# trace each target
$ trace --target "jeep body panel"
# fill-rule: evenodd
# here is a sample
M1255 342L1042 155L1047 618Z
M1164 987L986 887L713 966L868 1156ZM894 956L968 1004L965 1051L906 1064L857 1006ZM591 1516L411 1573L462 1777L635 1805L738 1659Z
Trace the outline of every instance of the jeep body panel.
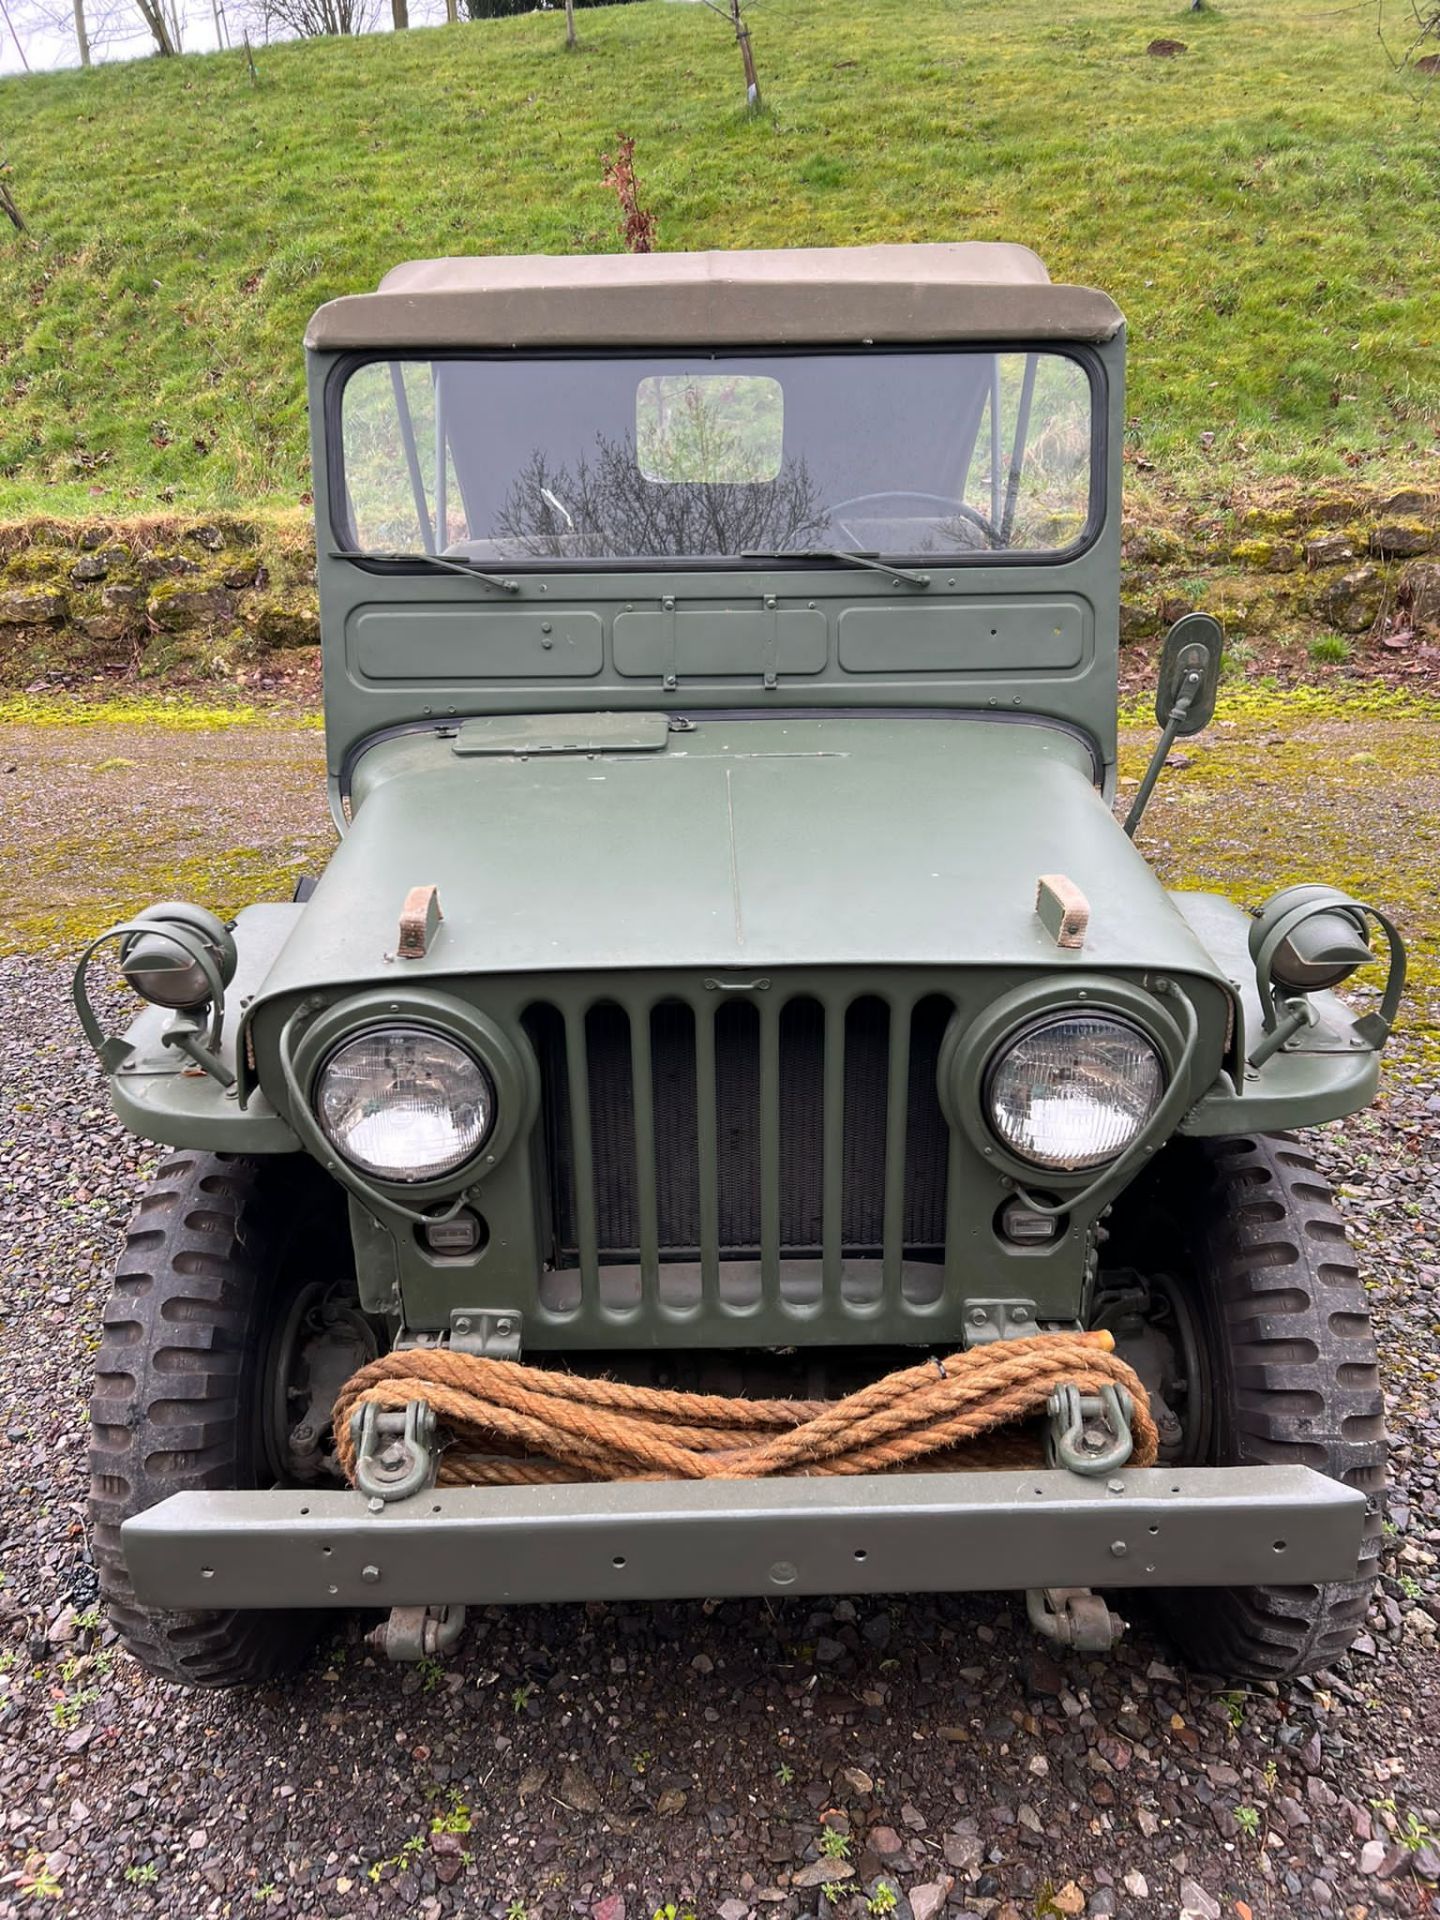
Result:
M453 737L419 732L376 742L353 773L353 822L260 996L393 980L398 909L413 885L437 885L445 919L425 956L402 964L407 982L449 974L667 968L998 966L1156 969L1216 975L1209 956L1097 791L1089 744L1057 726L909 712L868 716L707 716L640 749L539 751L516 734L510 751L471 753L466 726ZM1091 927L1082 951L1057 948L1034 913L1038 876L1065 871L1092 902Z

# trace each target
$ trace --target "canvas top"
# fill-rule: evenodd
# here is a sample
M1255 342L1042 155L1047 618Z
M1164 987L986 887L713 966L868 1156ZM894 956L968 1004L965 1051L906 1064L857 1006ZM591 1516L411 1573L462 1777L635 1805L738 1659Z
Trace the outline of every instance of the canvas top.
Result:
M1100 342L1119 332L1123 318L1108 296L1091 289L1053 284L1040 258L1025 246L988 242L722 252L458 258L406 263L387 273L376 292L343 297L320 308L307 329L306 346L313 349L451 350L468 348L681 347L1021 339Z

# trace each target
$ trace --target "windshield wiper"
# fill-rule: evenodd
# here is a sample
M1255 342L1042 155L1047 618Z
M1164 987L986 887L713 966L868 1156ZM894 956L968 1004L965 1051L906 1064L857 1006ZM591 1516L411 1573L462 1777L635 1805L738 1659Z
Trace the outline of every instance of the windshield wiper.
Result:
M743 559L782 561L789 559L806 560L826 560L878 571L918 589L926 589L932 584L930 575L907 570L885 562L875 552L841 549L794 549L781 551L746 551L737 556Z
M485 571L464 558L423 553L362 550L337 550L330 553L329 557L357 563L374 560L455 572L481 581L501 591L517 595L521 590L519 581L515 578L498 576Z

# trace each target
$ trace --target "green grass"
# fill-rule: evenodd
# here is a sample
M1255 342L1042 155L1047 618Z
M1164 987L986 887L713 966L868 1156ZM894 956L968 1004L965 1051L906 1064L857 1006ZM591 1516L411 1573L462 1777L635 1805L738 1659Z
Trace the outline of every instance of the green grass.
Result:
M1439 88L1388 64L1369 8L1318 9L1290 0L1229 0L1198 15L1176 0L1076 0L1060 14L1012 0L764 0L752 14L767 115L743 116L737 50L709 8L648 2L581 14L582 50L567 57L558 14L262 50L256 87L239 53L154 61L0 82L0 130L31 237L0 231L0 516L298 505L308 489L300 335L317 303L372 284L396 259L444 253L615 249L619 242L599 160L619 129L636 135L638 172L667 248L978 237L1026 241L1062 276L1106 286L1128 312L1132 342L1129 449L1168 482L1350 473L1385 481L1438 471L1440 304L1433 222L1440 187ZM1155 36L1186 40L1183 57L1147 57Z

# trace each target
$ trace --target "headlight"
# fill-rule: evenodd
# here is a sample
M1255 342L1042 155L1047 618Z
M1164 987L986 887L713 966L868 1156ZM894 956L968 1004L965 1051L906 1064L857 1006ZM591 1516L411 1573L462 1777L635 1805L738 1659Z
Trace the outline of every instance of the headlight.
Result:
M1038 1020L998 1048L991 1064L987 1094L988 1119L1001 1142L1019 1158L1036 1167L1069 1170L1087 1169L1113 1160L1131 1144L1155 1110L1163 1093L1164 1073L1157 1048L1137 1027L1116 1018L1070 1011Z
M233 977L238 959L233 934L217 916L203 908L182 902L165 902L145 910L135 918L135 928L121 943L119 961L121 972L134 991L152 1004L176 1011L201 1011L214 997L204 969L187 947L171 936L173 929L205 950L216 971L223 990Z
M327 1138L342 1156L358 1169L390 1180L416 1182L435 1179L459 1167L480 1150L493 1128L496 1110L495 1089L488 1073L467 1049L455 1041L420 1027L373 1027L335 1048L318 1075L315 1098L317 1117Z

